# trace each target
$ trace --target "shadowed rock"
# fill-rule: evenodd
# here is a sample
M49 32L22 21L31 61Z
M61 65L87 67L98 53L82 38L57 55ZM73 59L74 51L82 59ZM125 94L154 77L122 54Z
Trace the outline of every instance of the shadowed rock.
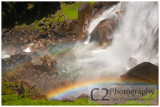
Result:
M103 45L101 46L106 46L106 45L111 43L112 39L112 34L114 30L115 24L114 20L110 19L105 19L101 21L95 28L92 32L91 35L90 42L95 41L99 42L99 43Z
M87 98L88 100L89 96L86 94L82 94L78 97L76 98L79 99L86 99Z
M78 9L78 19L77 30L77 34L80 34L78 36L80 40L83 40L84 39L86 35L85 34L87 31L89 24L91 20L92 14L92 9L93 9L91 5L89 3L85 2L83 3L82 3L80 7Z
M138 81L138 80L146 82L158 83L158 66L151 64L153 63L148 62L144 62L134 67L122 75L121 76L122 79L127 80L134 80Z

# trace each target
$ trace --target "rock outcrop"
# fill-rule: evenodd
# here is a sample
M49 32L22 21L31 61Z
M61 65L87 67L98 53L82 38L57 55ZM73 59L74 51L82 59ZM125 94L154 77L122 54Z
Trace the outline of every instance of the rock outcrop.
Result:
M91 9L93 9L91 5L87 2L83 2L85 3L82 3L80 7L78 9L78 17L77 32L78 35L80 41L81 40L85 39L86 35L89 25L90 21L91 21L92 13L93 10Z
M28 61L31 61L31 57L27 55L18 54L16 55L11 55L11 57L10 58L6 58L2 59L2 67L3 65L2 70L3 72L11 69L17 65Z
M78 97L76 98L79 99L86 99L87 98L88 100L89 96L86 94L82 94Z
M115 26L115 23L113 19L105 19L101 21L95 28L92 32L91 34L90 43L92 41L96 41L100 43L101 45L106 46L106 45L111 43L112 39L112 34L114 30Z
M85 2L83 3L82 3L78 10L78 19L77 28L77 32L79 40L85 40L88 35L88 31L89 25L92 20L96 18L101 14L103 13L105 9L107 9L112 6L118 3L119 2L97 2L91 6L89 3ZM104 30L100 29L103 31L100 31L102 36L103 34L104 36ZM108 27L107 23L106 26L103 27ZM111 22L113 23L112 20ZM106 20L108 20L107 18ZM110 32L109 30L108 32ZM104 21L103 22L104 24Z
M29 81L31 81L36 84L36 86L42 90L42 92L44 92L48 90L48 89L52 89L56 87L57 87L68 84L66 83L68 82L60 80L58 73L57 66L57 64L56 59L55 59L49 55L45 55L42 57L38 57L34 59L34 58L30 61L20 64L22 65L14 66L14 69L11 69L11 72L5 72L3 73L3 77L6 77L2 80L9 81L21 81L19 82L20 84L22 83L22 85L20 89L19 88L20 93L24 91L23 88L24 86L28 88L32 88L34 86L30 84L31 82ZM27 82L30 85L28 85L24 83ZM22 81L25 81L25 82L21 83L23 82ZM4 61L7 62L9 61ZM8 66L7 67L8 69ZM14 72L16 73L13 73Z
M143 81L145 82L158 83L158 66L151 64L153 63L148 62L144 62L140 64L127 71L127 72L122 75L121 76L122 79L127 80Z
M43 60L43 64L41 65L43 65L50 70L48 71L50 72L58 74L56 73L58 73L56 69L57 63L55 59L50 57L49 55L45 55L43 59L41 60Z

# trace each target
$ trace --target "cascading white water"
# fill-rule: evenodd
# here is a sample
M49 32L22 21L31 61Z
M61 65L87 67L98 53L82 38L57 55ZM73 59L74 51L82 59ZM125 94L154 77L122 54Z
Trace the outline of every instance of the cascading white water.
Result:
M58 60L59 66L59 68L65 70L65 73L75 74L77 79L77 80L97 78L104 77L118 77L129 69L132 68L128 66L128 62L130 58L132 58L136 59L135 65L136 65L142 62L150 62L154 64L158 65L158 9L158 3L156 2L120 2L115 6L103 12L104 13L97 18L98 19L94 19L90 25L89 29L89 33L93 32L92 31L100 21L109 17L115 18L115 19L119 21L118 27L115 30L112 36L113 36L112 44L104 49L97 48L94 42L90 43L86 45L82 43L77 43L77 45L71 50L73 51L68 53ZM115 13L118 9L122 11L122 15L121 19L116 19L118 18ZM87 41L87 43L90 38L89 36Z
M121 7L122 6L120 2L119 4L113 6L102 13L102 15L101 15L97 18L92 20L92 22L90 23L88 31L89 35L90 35L94 29L99 23L101 21L105 19L110 18L115 19L113 20L118 21L118 16L119 15L115 14L117 10L119 10ZM87 40L83 43L88 44L90 39L90 36L88 36Z

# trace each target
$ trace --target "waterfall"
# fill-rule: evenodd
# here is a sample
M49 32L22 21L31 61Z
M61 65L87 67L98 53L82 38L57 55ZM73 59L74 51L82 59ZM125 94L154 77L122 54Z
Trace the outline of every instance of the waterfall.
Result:
M106 77L118 77L129 69L138 64L144 62L150 62L158 66L158 9L158 2L121 2L116 5L110 8L103 12L97 19L93 19L90 25L89 30L89 35L87 40L83 43L78 43L72 50L72 52L70 52L58 60L59 65L59 69L65 70L65 73L75 74L77 80L82 79L88 79ZM112 35L113 37L112 44L104 49L98 48L94 42L89 43L90 34L96 26L100 21L107 18L113 18L119 23ZM115 13L118 9L122 11L122 16L119 20ZM134 63L130 65L130 61Z

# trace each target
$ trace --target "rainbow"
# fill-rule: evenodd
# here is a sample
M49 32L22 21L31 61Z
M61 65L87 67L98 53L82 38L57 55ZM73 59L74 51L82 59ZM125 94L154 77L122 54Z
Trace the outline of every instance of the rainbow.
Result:
M63 97L67 97L65 96L70 95L73 93L77 93L81 91L81 90L85 90L86 92L89 90L86 90L90 87L94 87L98 85L115 85L122 84L120 85L126 84L130 84L128 83L135 84L151 84L143 81L137 81L137 82L134 80L124 81L126 82L119 80L121 79L108 79L104 78L102 79L92 80L88 81L84 81L78 82L74 84L67 85L62 87L51 90L46 93L48 99L50 100L55 99L59 99ZM82 92L81 94L83 94Z
M58 57L59 54L63 54L63 53L67 52L75 47L77 48L78 47L82 47L85 45L82 46L82 44L77 46L77 47L73 44L75 43L67 43L63 44L58 44L58 45L53 47L49 46L47 46L47 48L45 50L38 52L39 56L35 58L42 57L47 54L51 55L51 57L53 57L57 55ZM19 65L27 64L25 63L29 61L25 61L21 63L14 66L11 70L5 71L6 72L13 72L15 68L16 69ZM26 49L30 49L28 46ZM31 53L33 52L29 52L27 53ZM3 69L3 66L2 67Z

